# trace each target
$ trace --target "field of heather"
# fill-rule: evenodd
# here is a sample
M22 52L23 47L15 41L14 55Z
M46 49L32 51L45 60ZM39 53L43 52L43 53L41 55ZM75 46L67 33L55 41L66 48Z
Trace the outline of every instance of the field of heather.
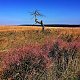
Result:
M27 26L23 27L24 26L1 26L0 29L0 80L80 80L80 28L63 28L45 27L45 32L41 31L41 27L31 26L32 27Z

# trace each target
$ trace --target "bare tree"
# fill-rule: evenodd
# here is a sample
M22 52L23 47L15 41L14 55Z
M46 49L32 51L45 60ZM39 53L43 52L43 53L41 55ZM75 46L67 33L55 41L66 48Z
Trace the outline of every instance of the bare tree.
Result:
M37 17L39 16L43 16L38 10L34 10L36 11L31 12L31 15L33 15L35 20L35 24L37 24L37 23L41 25L42 27L42 31L44 31L44 25L42 20L40 21L39 22Z

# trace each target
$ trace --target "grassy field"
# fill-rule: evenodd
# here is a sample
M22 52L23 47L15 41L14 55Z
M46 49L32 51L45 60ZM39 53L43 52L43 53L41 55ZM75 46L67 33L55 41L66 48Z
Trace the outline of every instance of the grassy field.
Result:
M80 76L80 40L80 28L66 28L60 27L62 28L56 27L57 28L51 27L45 27L45 31L43 32L41 31L41 27L31 26L0 26L0 64L0 74L1 80L37 80L80 80L78 79ZM25 67L25 68L31 71L27 72L29 71L25 71L23 67L22 68L24 62L20 59L22 59L25 61L26 61L24 57L27 55L26 59L28 59L31 64L32 61L32 64L31 65L27 64L29 66ZM17 70L15 66L12 67L16 70L14 70L9 66L12 64L17 64L17 62L21 64L17 66L18 67L23 70L21 71L21 70ZM37 64L39 68L32 66L35 65ZM36 68L39 71L37 72L36 73ZM8 72L12 74L7 74L9 73L5 71L10 71ZM27 78L23 78L27 76ZM37 62L42 61L39 63ZM29 53L29 55L26 54ZM24 72L22 72L23 71L24 70ZM23 75L24 73L24 77Z

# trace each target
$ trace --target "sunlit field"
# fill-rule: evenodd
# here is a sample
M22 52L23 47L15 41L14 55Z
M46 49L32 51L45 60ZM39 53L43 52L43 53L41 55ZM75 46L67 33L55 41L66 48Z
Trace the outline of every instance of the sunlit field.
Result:
M67 28L59 27L45 27L44 33L41 27L37 26L0 26L0 80L79 80L80 78L80 28L71 28L65 27Z

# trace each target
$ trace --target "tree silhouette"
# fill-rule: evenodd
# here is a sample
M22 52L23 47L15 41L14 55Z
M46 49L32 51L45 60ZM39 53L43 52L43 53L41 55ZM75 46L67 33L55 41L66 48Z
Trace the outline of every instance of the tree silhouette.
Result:
M35 23L36 25L37 23L41 25L42 27L42 31L44 31L44 25L42 20L40 21L39 22L37 17L41 16L40 17L45 15L42 15L38 10L34 10L36 11L30 12L33 17L34 15Z

